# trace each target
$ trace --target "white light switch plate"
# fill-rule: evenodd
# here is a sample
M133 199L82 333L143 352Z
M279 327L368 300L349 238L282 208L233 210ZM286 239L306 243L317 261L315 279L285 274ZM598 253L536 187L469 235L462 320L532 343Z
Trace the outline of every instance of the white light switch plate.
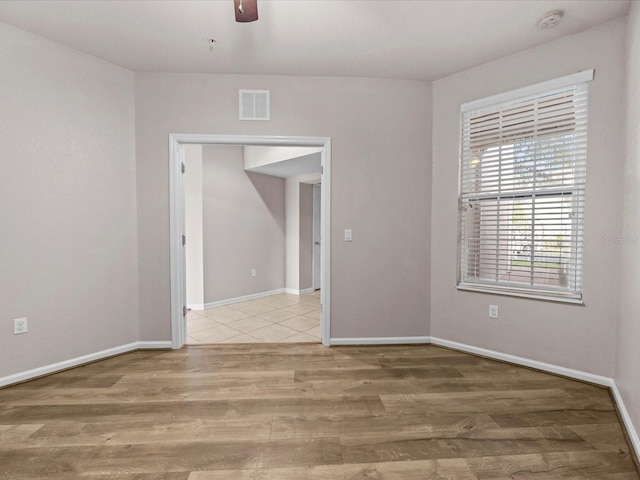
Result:
M345 229L344 234L344 241L347 242L351 242L352 240L352 230L350 229Z

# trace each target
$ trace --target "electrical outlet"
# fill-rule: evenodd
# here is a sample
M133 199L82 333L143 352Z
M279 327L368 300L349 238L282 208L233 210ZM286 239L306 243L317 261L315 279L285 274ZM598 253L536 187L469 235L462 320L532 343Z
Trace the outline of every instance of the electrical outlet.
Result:
M257 272L256 269L252 269L251 271L251 275L252 277L256 277L257 276Z
M496 305L490 305L489 308L489 318L492 318L497 319L499 316L499 307Z
M17 318L19 319L14 319L14 335L23 334L28 332L27 318Z

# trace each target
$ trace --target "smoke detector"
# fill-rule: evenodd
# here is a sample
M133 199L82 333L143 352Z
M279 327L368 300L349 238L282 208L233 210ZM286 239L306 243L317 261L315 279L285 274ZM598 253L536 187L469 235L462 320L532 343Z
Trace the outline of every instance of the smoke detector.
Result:
M538 25L539 30L545 30L553 28L557 26L561 22L564 12L561 10L554 10L546 12L539 20Z

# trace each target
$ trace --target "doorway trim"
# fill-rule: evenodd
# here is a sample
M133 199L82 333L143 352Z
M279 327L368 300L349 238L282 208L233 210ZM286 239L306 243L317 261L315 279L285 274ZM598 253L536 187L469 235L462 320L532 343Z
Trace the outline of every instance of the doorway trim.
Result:
M198 134L171 134L169 136L170 239L171 305L171 317L172 349L179 349L184 345L186 337L186 324L182 309L186 306L186 279L185 252L183 242L183 237L185 230L185 211L184 188L181 166L184 160L184 150L182 146L186 144L247 146L321 147L321 179L323 191L321 201L321 254L322 258L321 295L321 315L320 324L322 343L325 347L330 345L330 258L331 170L331 137L272 136Z

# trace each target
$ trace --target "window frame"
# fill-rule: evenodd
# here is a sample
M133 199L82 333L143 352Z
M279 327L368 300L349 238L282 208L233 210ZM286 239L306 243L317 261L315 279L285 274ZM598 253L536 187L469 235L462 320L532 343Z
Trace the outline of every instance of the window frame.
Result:
M584 189L563 186L559 188L539 191L534 186L526 196L522 190L513 194L498 192L494 195L490 193L464 191L465 181L469 181L462 176L469 171L464 170L464 136L463 121L465 113L490 107L503 107L524 97L542 97L552 91L580 84L586 84L594 79L595 69L589 69L577 73L474 101L465 103L460 106L460 146L458 171L457 256L457 290L513 296L583 305L583 301L584 229L584 215L579 228L583 229L579 238L583 243L578 246L571 246L570 256L575 258L575 264L579 264L580 283L578 291L569 289L546 289L533 284L520 286L513 283L506 285L497 279L493 281L476 278L473 282L463 276L463 262L469 265L469 250L463 253L463 229L468 225L463 219L466 210L463 201L467 201L472 195L474 204L479 205L494 197L498 205L503 199L528 197L533 203L536 196L557 196L560 203L568 196L572 202L578 202L583 210L585 205L585 197L572 197L576 190L584 196ZM531 253L532 263L530 268L535 269L535 253ZM568 225L573 233L577 220ZM501 148L510 145L503 142L496 145ZM522 143L522 139L516 139L513 144ZM496 258L496 270L500 261ZM479 229L483 223L478 221ZM536 140L543 137L536 135ZM584 142L586 147L587 140L585 137ZM467 197L463 200L463 193ZM530 219L535 223L537 219ZM584 161L586 169L586 156Z

